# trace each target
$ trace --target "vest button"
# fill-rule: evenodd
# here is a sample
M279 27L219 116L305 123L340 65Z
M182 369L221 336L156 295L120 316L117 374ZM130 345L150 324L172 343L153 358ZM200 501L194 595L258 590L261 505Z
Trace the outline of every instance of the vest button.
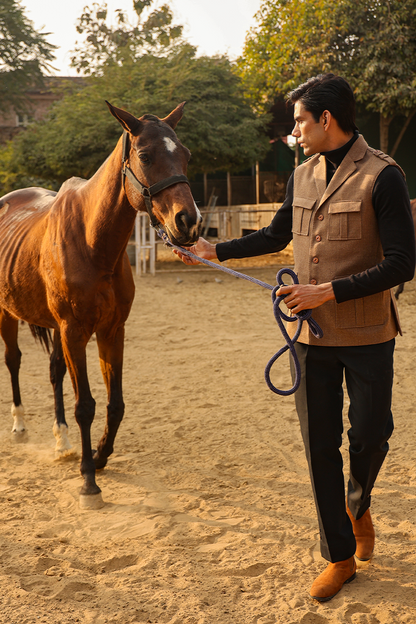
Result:
M310 282L311 285L317 285L317 280L315 279L311 279Z
M312 262L316 264L319 263L319 259L318 257L314 257L312 261Z
M316 237L316 241L319 242L322 240L320 235L317 235Z
M324 219L324 215L323 214L319 214L318 216L318 220L322 221Z

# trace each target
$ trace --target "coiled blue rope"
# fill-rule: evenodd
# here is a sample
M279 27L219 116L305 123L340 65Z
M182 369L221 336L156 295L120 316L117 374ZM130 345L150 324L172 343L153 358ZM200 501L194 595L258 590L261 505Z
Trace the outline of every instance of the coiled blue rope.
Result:
M164 231L160 228L155 228L159 236L164 242L168 246L179 251L189 257L195 259L199 262L217 269L239 278L244 279L268 289L272 291L273 310L275 317L286 343L269 361L265 370L265 379L268 386L274 393L284 396L294 394L299 387L301 378L300 364L294 346L301 332L303 321L308 322L310 330L316 338L322 338L323 334L322 330L312 317L312 310L304 310L299 313L289 316L280 310L280 304L284 299L286 295L277 297L276 294L280 286L285 285L283 281L282 276L286 274L290 276L294 284L299 284L296 273L291 268L284 268L279 270L276 277L277 285L273 286L260 280L202 258L194 254L187 249L177 246L171 242ZM287 390L281 390L275 387L270 379L270 372L273 365L278 358L289 349L293 360L296 372L295 381L291 389ZM290 338L283 323L284 320L290 322L298 321L298 326L293 339Z
M291 269L287 268L282 268L276 275L277 284L272 291L272 298L274 315L286 343L269 361L265 369L265 379L268 386L274 393L284 396L294 394L299 387L301 379L301 373L299 360L294 346L301 332L303 322L307 321L311 332L317 338L322 338L323 334L322 330L316 321L312 317L312 309L304 310L296 314L289 316L284 313L280 308L280 304L284 299L286 295L277 297L277 292L281 286L285 285L283 281L282 276L286 274L290 276L294 284L299 284L296 273ZM295 380L291 389L287 390L281 390L275 387L270 379L270 372L273 365L278 358L289 349L295 368ZM298 325L293 339L290 338L283 323L284 320L288 322L292 322L297 321Z

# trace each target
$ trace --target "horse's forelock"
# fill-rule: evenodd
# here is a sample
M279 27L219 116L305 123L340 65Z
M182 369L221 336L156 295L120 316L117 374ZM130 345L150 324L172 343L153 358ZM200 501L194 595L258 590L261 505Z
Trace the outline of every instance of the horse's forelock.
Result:
M144 114L140 119L140 121L152 121L162 123L162 121L157 116L150 114Z

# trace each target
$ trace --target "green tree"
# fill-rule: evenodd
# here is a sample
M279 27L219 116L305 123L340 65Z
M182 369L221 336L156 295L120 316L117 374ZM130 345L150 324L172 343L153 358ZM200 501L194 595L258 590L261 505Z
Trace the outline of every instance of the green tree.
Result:
M248 34L243 55L239 62L239 70L248 93L260 108L269 106L277 95L285 94L310 76L329 71L342 75L348 79L354 90L359 107L367 111L378 112L380 116L380 141L382 150L388 152L388 131L391 121L398 115L403 115L405 121L389 152L393 156L416 110L416 0L363 0L358 3L354 0L339 0L335 3L328 0L266 0L256 16L258 24Z
M25 15L20 3L15 0L0 0L0 110L6 110L12 107L24 109L25 91L31 86L43 84L43 74L51 69L50 62L54 60L53 52L57 47L45 41L48 33L43 34L36 31L32 23Z
M181 40L182 26L173 24L173 15L167 4L151 11L153 0L132 0L133 8L135 15L135 24L130 23L127 13L120 9L116 10L116 26L108 25L108 13L106 4L100 5L94 2L91 8L85 7L83 13L77 22L76 28L79 34L83 35L83 41L76 45L71 62L72 66L85 75L100 75L106 66L114 64L120 66L147 53L162 55L167 53L173 43L177 44Z
M121 133L120 126L109 113L104 99L138 116L151 112L163 118L182 101L187 100L184 116L177 128L178 137L193 152L188 175L219 170L239 171L263 156L268 147L268 140L263 131L268 117L255 115L244 96L240 80L227 57L196 57L194 47L184 44L164 58L148 54L121 66L109 65L104 68L101 76L88 78L86 87L56 103L45 120L31 125L13 140L11 164L15 171L25 171L27 175L52 181L56 186L72 175L89 178L113 149Z

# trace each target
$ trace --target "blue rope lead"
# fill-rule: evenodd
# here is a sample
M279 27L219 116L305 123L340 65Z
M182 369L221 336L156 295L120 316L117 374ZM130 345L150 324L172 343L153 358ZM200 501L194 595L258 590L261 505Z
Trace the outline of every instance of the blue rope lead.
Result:
M286 315L279 307L286 295L277 297L276 294L279 288L284 285L282 277L285 273L292 278L294 284L299 284L296 273L291 269L287 268L283 268L276 274L277 285L272 292L272 298L274 315L284 338L286 343L269 361L265 369L265 379L268 386L275 393L283 396L287 396L296 392L300 385L301 375L300 364L294 346L301 332L303 322L307 321L311 332L317 338L322 338L323 334L322 330L318 324L312 319L312 310L304 310L297 314L290 316ZM270 379L270 372L273 365L278 358L289 349L293 360L296 374L294 383L292 388L288 390L281 390L275 387ZM293 339L290 338L283 323L283 320L290 322L298 321L298 325Z
M169 239L163 230L155 228L159 236L164 242L168 246L177 250L189 257L195 259L199 262L217 269L239 278L244 279L268 289L272 291L272 297L274 314L282 334L287 344L278 351L270 360L266 366L265 373L265 379L268 386L274 393L284 396L290 395L296 392L300 384L301 374L299 361L294 346L300 334L303 322L307 321L311 332L317 338L322 338L323 334L322 330L318 324L312 319L312 310L304 310L299 313L288 316L280 310L279 304L286 296L276 296L277 291L281 286L285 285L282 279L283 274L288 274L292 279L294 284L299 284L296 273L292 269L286 268L280 269L276 276L277 286L274 287L262 281L202 258L194 254L187 249L174 245ZM296 376L293 387L289 390L280 390L273 385L270 379L270 370L276 360L289 349L295 366ZM290 322L298 321L298 326L294 338L290 338L283 324L283 320Z

